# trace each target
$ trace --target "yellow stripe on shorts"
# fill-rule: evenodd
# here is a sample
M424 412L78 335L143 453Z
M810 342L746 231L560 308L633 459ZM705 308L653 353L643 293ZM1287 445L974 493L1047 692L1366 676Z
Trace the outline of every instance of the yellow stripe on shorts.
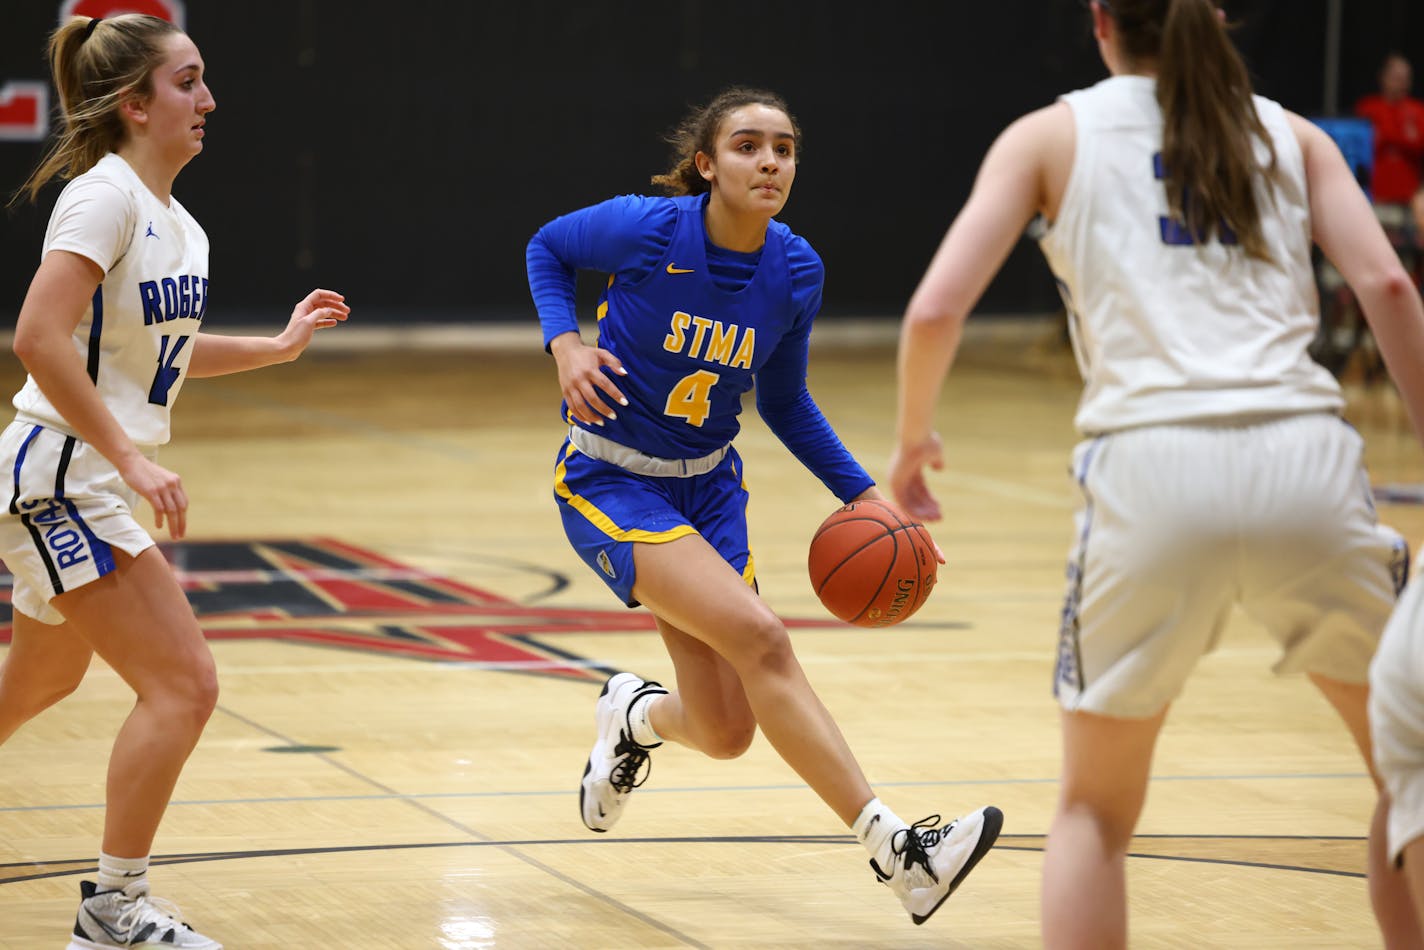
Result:
M565 483L566 473L565 461L561 459L556 467L555 492L592 524L615 541L624 542L664 543L689 535L698 534L694 528L688 525L681 525L665 531L653 532L640 529L623 529L596 506L585 498L572 492ZM571 443L565 451L564 459L578 450Z
M742 574L745 583L755 589L756 583L754 563L754 558L749 550L747 562ZM743 474L741 476L740 486L747 496L749 506L750 493ZM738 474L736 465L734 461L732 468L734 474Z

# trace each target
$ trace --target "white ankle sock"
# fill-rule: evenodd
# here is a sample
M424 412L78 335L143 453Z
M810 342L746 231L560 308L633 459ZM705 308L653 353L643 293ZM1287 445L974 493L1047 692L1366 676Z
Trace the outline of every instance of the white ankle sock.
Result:
M866 804L853 824L851 829L858 841L864 846L880 868L887 873L893 871L893 863L891 859L893 836L899 831L909 826L876 797Z
M631 735L635 743L646 748L652 748L661 744L663 740L657 733L650 721L650 707L653 701L667 694L660 692L651 692L636 699L629 708L628 719Z
M109 855L100 851L97 882L99 890L123 890L126 886L145 879L150 860L149 856L138 858L122 858Z

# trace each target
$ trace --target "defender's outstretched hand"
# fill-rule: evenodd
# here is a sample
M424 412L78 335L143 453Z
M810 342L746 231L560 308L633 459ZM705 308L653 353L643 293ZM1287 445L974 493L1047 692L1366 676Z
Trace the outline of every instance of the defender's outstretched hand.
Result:
M927 439L914 446L897 445L890 459L887 481L893 500L903 508L907 514L925 521L939 521L942 516L940 505L928 487L924 472L926 466L941 471L944 465L941 440L937 433L931 432Z
M278 337L279 346L287 360L294 360L305 350L317 330L335 326L348 318L351 309L345 303L342 295L334 291L322 289L316 289L296 305L286 328Z

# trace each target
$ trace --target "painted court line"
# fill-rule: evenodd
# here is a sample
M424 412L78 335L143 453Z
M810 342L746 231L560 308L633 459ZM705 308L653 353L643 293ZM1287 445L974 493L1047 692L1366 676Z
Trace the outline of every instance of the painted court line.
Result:
M426 801L504 798L509 799L571 796L572 792L567 787L555 790L531 790L445 793L397 793L344 795L284 796L253 798L174 800L169 807L206 807L218 805L237 805L366 801ZM1363 780L1367 775L1362 772L1193 775L1153 776L1153 782L1244 782ZM886 788L909 788L1053 785L1060 780L1056 777L877 782L875 786ZM805 793L803 784L776 784L772 785L693 786L640 789L640 795L709 794L786 792ZM103 802L91 803L0 807L0 813L37 812L103 809Z

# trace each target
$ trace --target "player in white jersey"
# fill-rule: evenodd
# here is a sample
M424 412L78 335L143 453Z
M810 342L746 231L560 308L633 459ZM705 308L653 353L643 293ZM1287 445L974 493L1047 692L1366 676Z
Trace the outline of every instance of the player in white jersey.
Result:
M1424 921L1424 581L1417 572L1400 600L1383 635L1371 668L1369 715L1376 768L1383 781L1390 800L1387 818L1387 860L1402 868L1412 896L1416 919Z
M219 950L220 944L186 926L170 903L150 901L147 873L151 843L176 781L216 703L217 683L212 654L172 570L138 520L137 501L143 497L175 540L184 536L188 502L180 477L156 463L157 447L169 440L169 410L186 377L223 375L297 358L319 328L335 325L349 314L340 294L318 289L297 305L285 330L272 339L199 334L208 304L208 240L202 229L170 194L174 178L202 148L205 118L215 107L197 48L186 34L160 18L128 15L105 20L76 16L53 33L48 51L65 118L64 130L21 192L32 198L54 176L72 178L54 207L40 262L18 317L13 348L30 375L15 399L16 419L0 436L0 465L9 476L9 505L0 519L0 555L14 576L12 641L0 672L0 740L77 687L96 652L135 690L138 702L120 730L110 760L98 881L81 881L81 902L69 945L71 949L154 946Z
M1075 455L1075 472L1083 493L1055 673L1065 749L1060 797L1045 851L1041 934L1047 947L1121 948L1127 943L1126 850L1146 797L1153 747L1169 706L1198 658L1214 645L1228 611L1238 602L1282 643L1278 671L1305 671L1338 711L1369 764L1368 663L1405 574L1408 550L1396 533L1378 526L1361 463L1361 440L1340 418L1340 390L1305 353L1318 321L1310 258L1313 237L1356 292L1416 429L1424 437L1424 308L1339 151L1322 131L1253 94L1213 0L1099 0L1090 5L1099 49L1113 77L1014 122L990 148L971 193L907 308L899 352L899 421L887 483L911 515L940 517L923 469L944 464L932 416L966 316L1033 217L1047 221L1043 249L1065 293L1085 387L1076 422L1086 438ZM1373 907L1389 941L1418 936L1406 888L1384 859L1383 832L1389 797L1383 793L1371 831L1370 872Z

